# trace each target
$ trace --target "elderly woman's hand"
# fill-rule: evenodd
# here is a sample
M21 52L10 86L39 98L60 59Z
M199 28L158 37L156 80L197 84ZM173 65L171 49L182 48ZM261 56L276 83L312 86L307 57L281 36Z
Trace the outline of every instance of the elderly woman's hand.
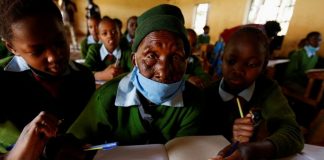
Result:
M43 152L44 147L49 138L54 137L55 137L58 129L59 120L55 117L54 116L44 112L40 112L38 116L33 119L30 123L25 126L16 143L12 150L9 152L6 159L11 160L21 159L28 160L34 160L39 159Z

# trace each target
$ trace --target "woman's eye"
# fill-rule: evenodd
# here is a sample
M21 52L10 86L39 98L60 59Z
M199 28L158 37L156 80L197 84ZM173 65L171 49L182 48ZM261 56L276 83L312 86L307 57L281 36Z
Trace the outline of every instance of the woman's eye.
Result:
M153 54L148 54L146 57L149 59L155 59L157 57Z

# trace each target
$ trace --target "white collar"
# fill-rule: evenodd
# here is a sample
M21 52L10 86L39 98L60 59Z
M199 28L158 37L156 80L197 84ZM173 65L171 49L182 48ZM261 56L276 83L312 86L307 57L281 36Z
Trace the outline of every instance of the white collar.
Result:
M130 43L132 39L129 33L127 33L126 38L129 43Z
M30 68L25 60L20 56L14 56L10 61L4 68L4 71L17 72L22 72L28 70L30 70ZM71 72L70 68L76 71L79 71L79 68L71 61L69 61L69 66L67 70L65 71L63 75L66 75L70 73Z
M122 78L123 79L119 82L116 97L115 102L115 106L126 107L128 107L136 105L141 105L139 98L136 91L136 88L130 80L131 74L130 72L129 74ZM182 91L179 91L176 96L172 99L163 103L161 104L165 106L176 107L182 107L184 106L182 94Z
M94 36L90 35L87 37L87 44L95 44L96 42L93 37Z
M6 66L5 65L4 71L19 72L26 71L24 70L29 70L30 68L24 59L20 56L14 56Z
M306 52L308 58L312 58L311 57L316 55L316 51L313 51L308 48L310 46L307 45L305 46L304 47L304 48Z
M118 47L112 52L114 53L110 53L105 47L103 43L100 49L100 55L102 62L106 57L107 55L112 54L113 54L115 58L119 60L121 57L121 53L122 55L120 48Z
M245 100L249 102L251 99L254 92L255 86L255 82L252 82L254 83L247 88L240 92L238 95L239 96L245 99ZM226 102L232 100L235 96L230 93L229 93L224 90L223 90L221 86L223 85L224 81L223 77L222 79L219 86L219 92L220 96L222 99L222 100Z

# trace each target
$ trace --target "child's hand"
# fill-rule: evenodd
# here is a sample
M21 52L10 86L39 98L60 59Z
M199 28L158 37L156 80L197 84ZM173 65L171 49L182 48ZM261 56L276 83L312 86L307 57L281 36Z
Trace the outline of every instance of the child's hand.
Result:
M243 118L239 118L235 120L233 127L233 135L234 141L239 141L241 143L249 142L249 141L253 134L253 125L252 116L250 113L246 115L247 116Z
M210 158L207 160L237 160L241 159L240 151L239 153L238 150L235 150L231 155L227 156L226 155L227 151L228 153L230 149L231 151L232 144L230 144L228 145L220 151L218 153L215 157Z
M103 80L107 81L112 79L122 73L123 73L122 69L118 67L117 67L113 64L114 65L110 65L104 70L103 70L101 74L102 74L101 77L103 77L99 80Z
M59 120L53 116L44 112L41 112L38 116L33 119L30 123L25 126L16 143L14 147L9 153L7 157L9 159L19 159L32 160L39 159L41 154L42 154L44 147L49 138L54 137L55 137L58 129Z

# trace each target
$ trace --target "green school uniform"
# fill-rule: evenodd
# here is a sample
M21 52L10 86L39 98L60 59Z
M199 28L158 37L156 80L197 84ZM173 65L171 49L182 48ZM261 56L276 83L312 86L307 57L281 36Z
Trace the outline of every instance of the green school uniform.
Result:
M18 68L7 71L0 71L0 85L1 90L0 95L2 103L1 102L0 123L0 153L5 153L9 151L11 146L15 143L20 133L26 125L32 121L42 110L64 120L62 124L60 125L58 133L65 133L69 127L76 119L88 102L95 89L95 84L93 74L85 67L74 62L70 62L68 72L60 77L57 94L53 95L51 91L42 85L43 80L35 75L30 69ZM14 57L14 60L18 57ZM51 82L55 82L53 79Z
M0 40L0 60L1 60L9 56L10 56L14 55L10 52L8 50L5 45L3 41Z
M184 78L186 80L188 80L190 76L197 76L206 82L208 82L212 79L211 78L208 74L204 72L201 64L199 60L196 56L191 56L190 55L189 60L186 71Z
M311 57L308 57L308 56L305 49L303 48L298 50L291 55L290 60L286 69L285 76L285 84L294 83L304 87L308 84L307 83L308 79L305 73L307 70L312 69L314 68L318 60L318 56L315 55Z
M209 44L210 42L210 37L211 36L202 34L198 36L197 41L198 44Z
M88 67L90 70L95 71L101 71L105 69L108 66L115 63L116 62L116 58L101 60L100 52L100 48L104 45L102 44L95 44L90 46L85 61L84 65ZM119 65L125 72L129 72L132 68L131 54L131 50L126 50L122 48L121 47L121 51L122 53L119 61Z
M11 60L14 56L12 55L10 56L8 56L2 59L0 59L0 70L4 70L4 69L6 66Z
M95 93L85 109L71 127L68 132L73 134L79 139L92 143L102 143L106 141L116 141L122 145L153 143L164 143L175 137L182 136L187 136L196 134L198 131L199 122L198 117L201 104L199 90L189 83L186 83L186 87L182 94L183 98L184 106L180 107L165 106L163 105L151 107L150 106L153 120L150 124L142 118L138 105L132 105L127 107L123 106L116 106L115 102L118 85L123 77L123 75L108 82L98 90Z
M82 40L80 44L81 52L81 54L82 58L86 58L86 57L88 50L88 49L91 44L88 44L87 42L87 38L86 38Z
M255 127L251 141L257 141L268 140L272 142L276 149L276 153L273 158L284 157L301 151L303 147L303 139L298 125L295 119L295 116L286 99L282 93L278 84L271 80L261 76L256 81L254 90L251 99L247 102L241 101L244 116L248 113L251 108L258 111L261 118ZM220 81L215 81L206 91L206 107L203 112L204 122L204 134L222 134L229 140L231 140L233 133L232 129L235 119L239 118L240 116L237 104L235 98L229 101L224 102L219 93L219 89Z

